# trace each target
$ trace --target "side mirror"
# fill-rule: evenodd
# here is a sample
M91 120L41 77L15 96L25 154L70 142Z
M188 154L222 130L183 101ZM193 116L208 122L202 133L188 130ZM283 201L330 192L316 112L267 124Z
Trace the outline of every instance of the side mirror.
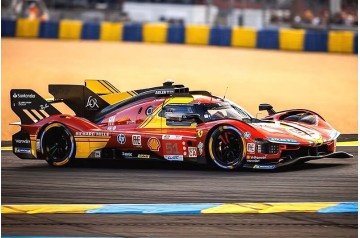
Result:
M270 104L262 103L264 104L260 104L259 107L259 111L263 111L266 110L270 116L271 115L272 115L276 113L273 108Z

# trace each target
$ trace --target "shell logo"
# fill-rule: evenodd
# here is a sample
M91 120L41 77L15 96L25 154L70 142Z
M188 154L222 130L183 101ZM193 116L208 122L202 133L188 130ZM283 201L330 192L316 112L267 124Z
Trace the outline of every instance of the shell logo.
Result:
M159 151L160 147L160 142L156 137L152 137L148 140L147 144L150 150L153 151Z

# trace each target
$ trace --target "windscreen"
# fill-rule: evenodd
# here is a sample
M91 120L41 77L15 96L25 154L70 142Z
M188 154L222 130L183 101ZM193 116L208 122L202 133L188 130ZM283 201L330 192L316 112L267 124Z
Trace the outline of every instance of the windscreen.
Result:
M220 102L222 103L207 104L204 116L206 120L212 121L224 119L234 119L238 120L251 119L251 116L245 111L236 105L232 104L228 102Z

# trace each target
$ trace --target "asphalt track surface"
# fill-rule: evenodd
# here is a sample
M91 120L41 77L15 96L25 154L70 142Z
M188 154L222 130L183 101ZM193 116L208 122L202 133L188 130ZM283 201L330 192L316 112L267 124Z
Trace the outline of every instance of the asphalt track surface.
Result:
M245 170L233 172L219 171L198 165L154 162L112 161L82 161L70 168L51 168L43 161L27 161L18 159L9 151L2 151L2 204L32 204L37 203L52 204L63 203L67 204L92 203L104 204L113 203L179 203L216 202L350 202L357 201L358 187L358 152L357 147L338 147L338 150L344 150L354 155L353 159L326 159L315 161L281 172L255 171ZM211 214L193 215L126 215L68 214L2 215L2 235L53 236L113 236L136 237L267 237L357 237L357 214L282 213L275 214L240 214L218 215Z

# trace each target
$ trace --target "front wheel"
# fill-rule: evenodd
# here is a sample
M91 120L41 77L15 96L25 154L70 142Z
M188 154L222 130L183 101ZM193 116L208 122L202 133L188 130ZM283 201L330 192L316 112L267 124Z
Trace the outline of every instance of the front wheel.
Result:
M69 164L74 153L75 149L75 144L74 139L69 129L62 124L58 123L52 123L45 128L42 134L40 139L41 143L41 149L42 153L49 165L54 166L64 166Z
M209 156L211 160L217 167L228 170L233 170L240 167L244 160L245 155L244 142L243 138L239 130L232 126L220 126L212 132L208 141L208 150Z

